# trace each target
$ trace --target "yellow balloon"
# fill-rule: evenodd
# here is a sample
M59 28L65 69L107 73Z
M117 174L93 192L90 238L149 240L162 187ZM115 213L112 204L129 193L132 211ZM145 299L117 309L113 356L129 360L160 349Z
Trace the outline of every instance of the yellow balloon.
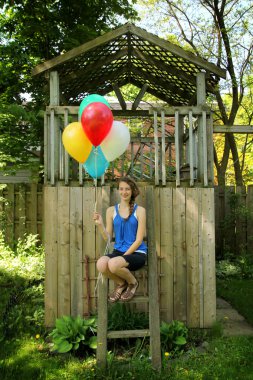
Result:
M62 136L62 141L65 148L69 155L79 162L84 163L87 159L90 153L92 148L92 144L86 135L84 131L80 122L71 122L64 130Z

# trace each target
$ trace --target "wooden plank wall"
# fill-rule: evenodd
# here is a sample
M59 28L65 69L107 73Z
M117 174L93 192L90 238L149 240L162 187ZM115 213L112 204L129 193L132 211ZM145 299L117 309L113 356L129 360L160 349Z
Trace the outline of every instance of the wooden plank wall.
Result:
M238 255L242 254L246 251L252 254L253 250L253 184L246 187L236 187L231 186L225 188L215 187L215 249L217 258L223 258L231 253ZM6 184L4 189L0 188L0 228L5 231L6 242L13 246L19 237L23 237L24 233L38 234L40 241L42 241L43 233L43 189L41 184ZM161 247L156 247L162 251L164 242L168 237L160 230L161 237ZM161 198L166 199L172 188L164 188ZM161 216L166 220L165 224L170 222L170 210L168 214ZM160 192L158 187L156 189L157 196L155 201L157 204ZM145 202L145 196L140 195L143 199L139 202ZM77 217L73 213L72 218ZM79 199L78 204L82 204ZM112 200L113 202L113 195L111 195ZM87 207L87 203L83 206Z
M39 239L42 240L43 230L42 226L43 214L43 188L41 184L9 184L0 186L0 227L5 233L5 238L7 243L13 246L18 239L23 237L25 233L28 234L38 234Z
M168 322L174 319L184 321L190 327L210 327L215 319L216 308L215 301L216 297L215 290L214 215L214 189L208 189L186 188L188 189L155 188L155 219L157 234L155 242L158 256L158 266L161 318ZM96 190L91 187L77 188L59 187L45 187L44 197L45 221L46 277L45 287L46 325L52 326L56 317L66 314L78 315L88 315L96 312L96 287L97 279L96 260L105 251L105 244L95 229L92 219L96 195L97 197L97 209L105 216L105 211L108 206L118 201L116 191L105 186ZM146 189L142 186L140 195L137 200L140 205L146 206ZM143 295L146 291L146 284L144 283L139 287Z

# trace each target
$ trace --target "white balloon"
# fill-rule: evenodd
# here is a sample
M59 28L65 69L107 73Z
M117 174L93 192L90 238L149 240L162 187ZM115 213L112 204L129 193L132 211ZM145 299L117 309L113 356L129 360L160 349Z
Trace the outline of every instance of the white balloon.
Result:
M109 162L122 155L127 148L130 142L130 134L128 129L125 124L119 121L114 121L110 130L108 134L105 138L100 145L100 146L105 157Z

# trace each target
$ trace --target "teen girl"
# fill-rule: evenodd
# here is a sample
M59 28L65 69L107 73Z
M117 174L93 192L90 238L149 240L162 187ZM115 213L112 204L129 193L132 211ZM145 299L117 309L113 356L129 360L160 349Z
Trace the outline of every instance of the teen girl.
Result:
M111 240L114 232L115 240L113 252L102 257L97 261L97 268L103 275L111 279L115 282L115 289L109 297L109 302L117 302L118 300L127 301L134 297L138 283L132 272L137 270L144 266L147 255L147 247L143 240L146 230L146 210L142 207L135 204L135 199L139 194L139 190L135 182L130 177L122 177L118 183L118 190L120 198L120 203L108 208L106 212L106 228L104 225L102 217L99 213L95 213L93 218L97 226L105 241Z

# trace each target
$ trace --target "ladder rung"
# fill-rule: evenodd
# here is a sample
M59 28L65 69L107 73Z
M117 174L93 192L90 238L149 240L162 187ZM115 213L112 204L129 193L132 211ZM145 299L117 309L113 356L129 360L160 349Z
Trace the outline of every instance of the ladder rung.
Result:
M112 339L123 338L129 338L142 337L146 337L150 336L150 330L148 329L145 329L141 330L131 330L113 331L108 331L107 336L107 337Z
M123 303L148 303L149 301L149 297L147 296L133 296L135 297L130 300L126 302L127 301L123 301L119 300L118 302Z

